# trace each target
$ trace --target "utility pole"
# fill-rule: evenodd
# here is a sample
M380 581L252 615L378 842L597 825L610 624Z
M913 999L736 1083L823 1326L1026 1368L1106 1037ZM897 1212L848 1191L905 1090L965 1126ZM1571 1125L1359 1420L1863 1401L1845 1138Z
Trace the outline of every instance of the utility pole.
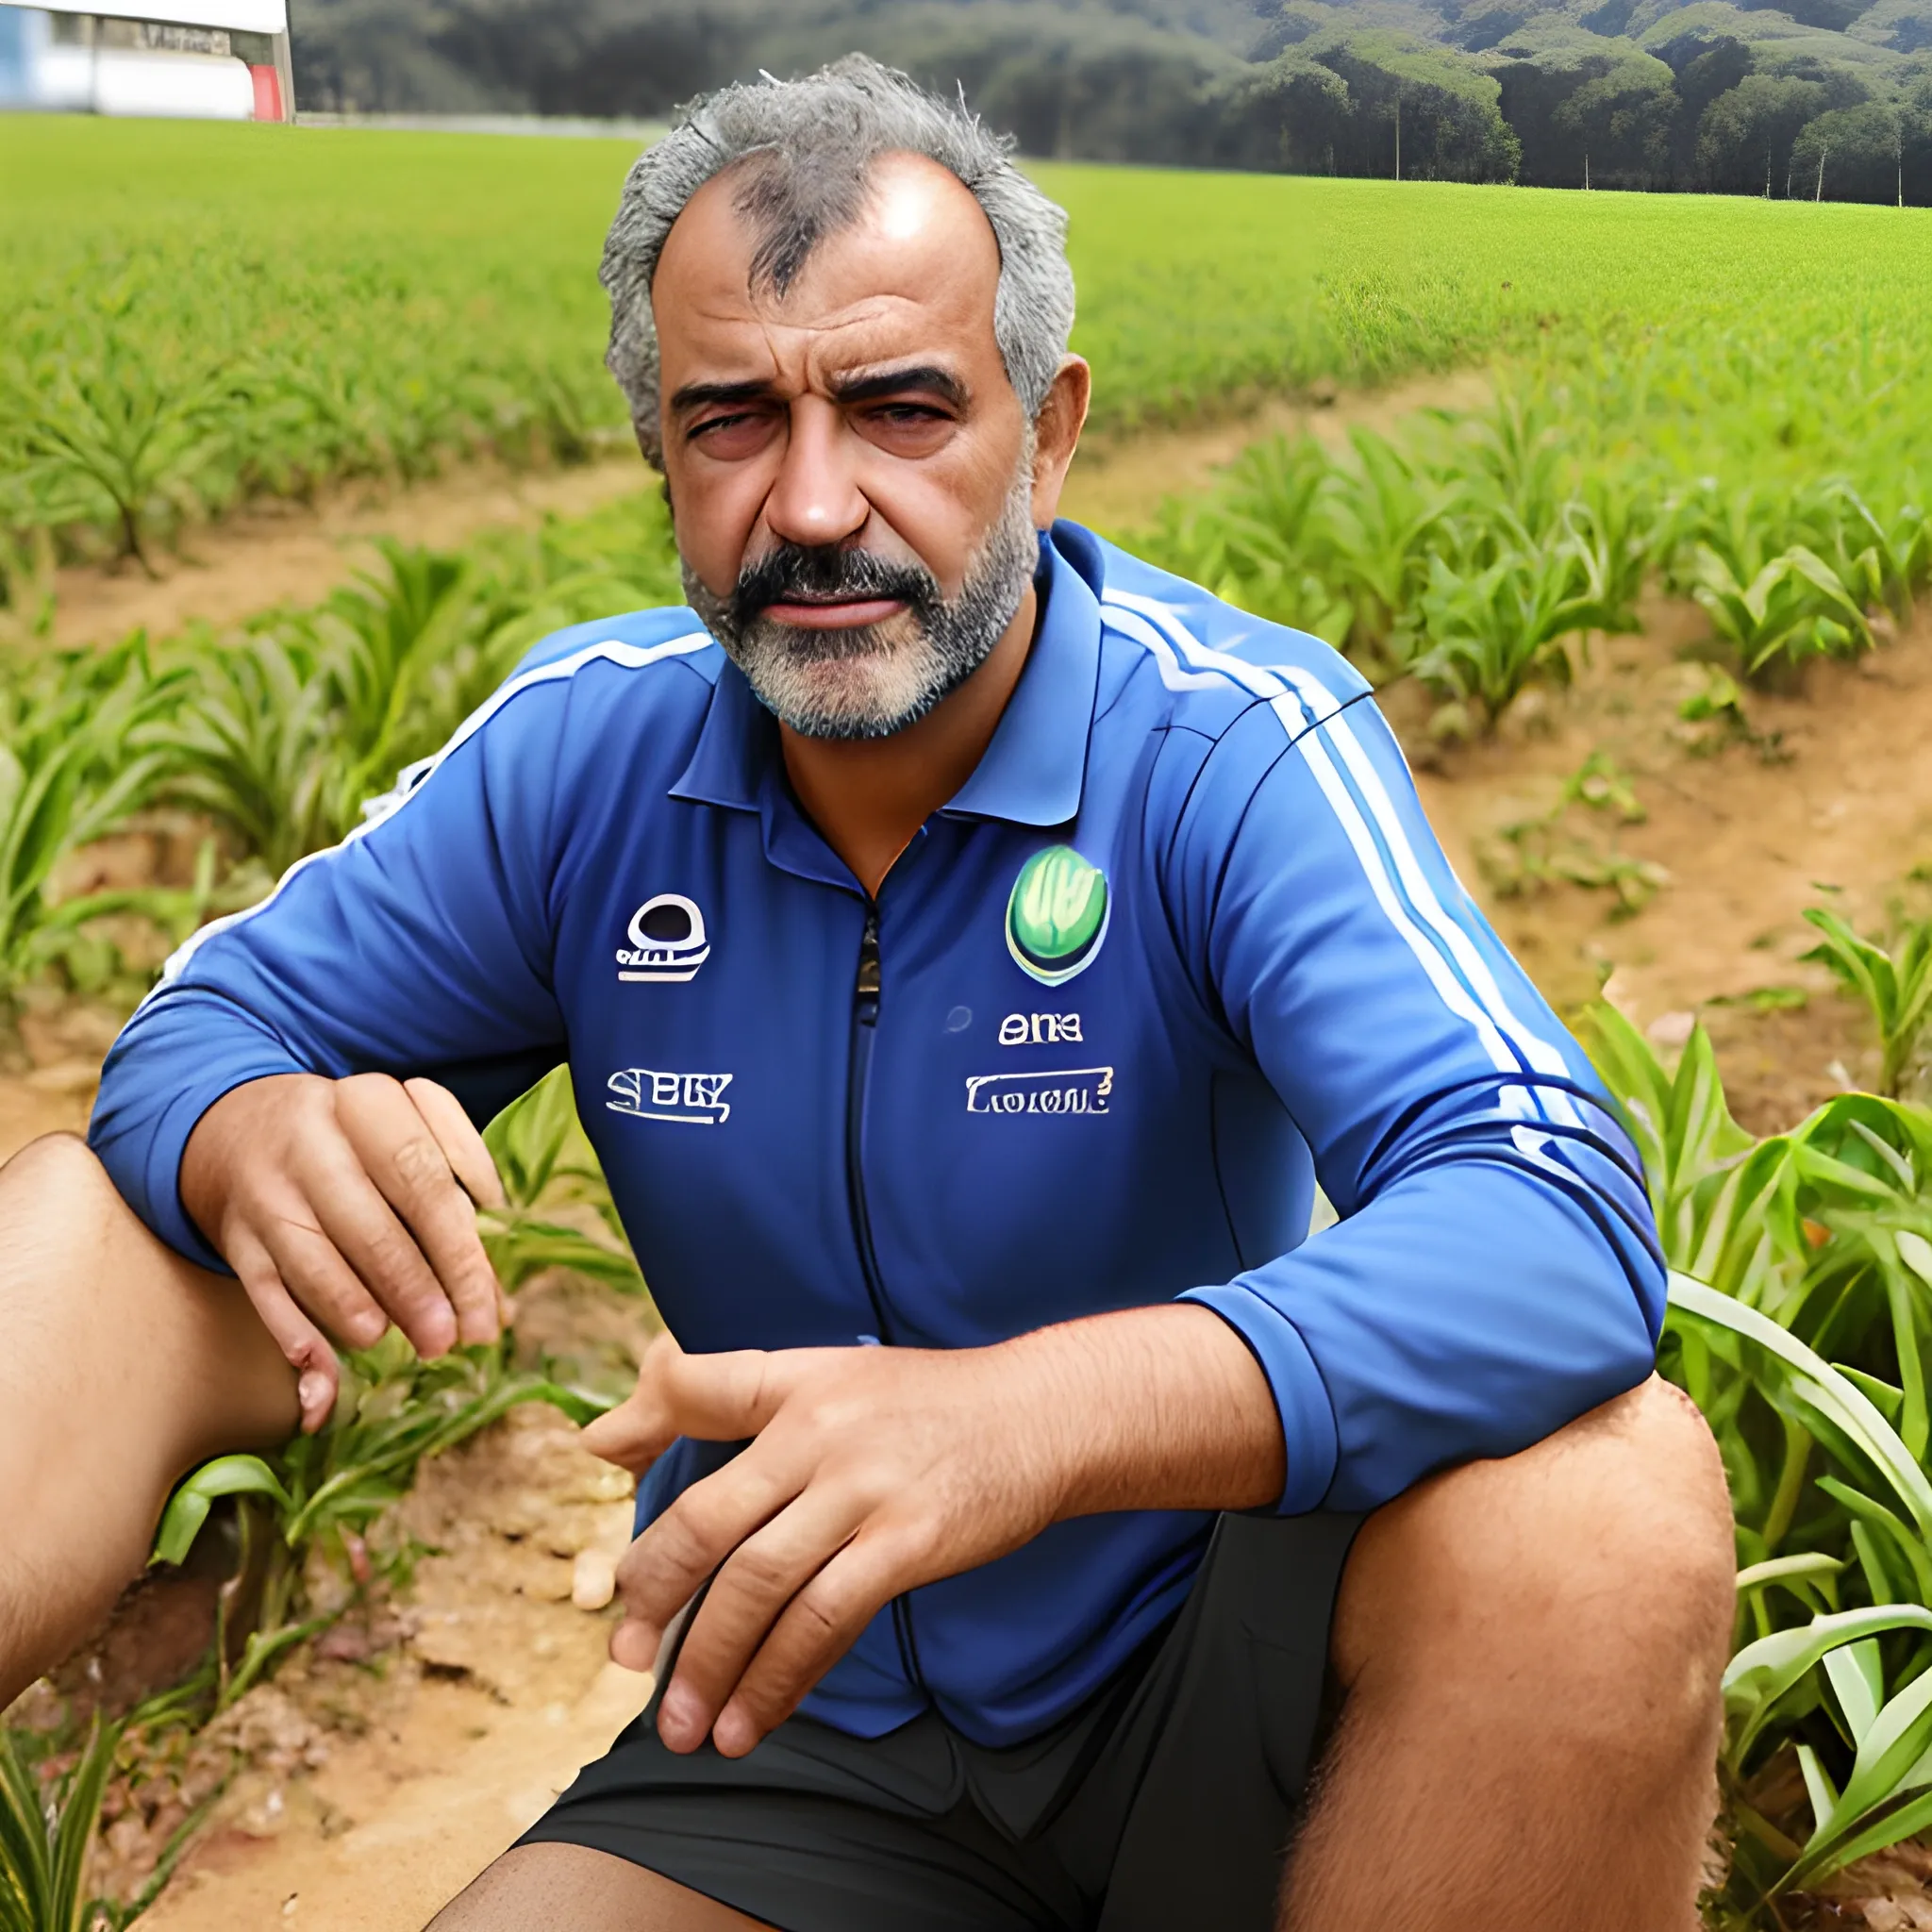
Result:
M1591 186L1590 158L1587 149L1584 154L1584 175L1583 185L1585 192L1590 192Z
M1394 179L1399 182L1402 178L1401 149L1401 96L1399 89L1395 100L1395 158Z
M1767 141L1765 187L1764 197L1768 200L1772 198L1772 182L1773 152L1772 142L1768 136Z
M1822 202L1822 186L1825 163L1829 150L1828 143L1824 143L1821 148L1814 201L1815 205Z

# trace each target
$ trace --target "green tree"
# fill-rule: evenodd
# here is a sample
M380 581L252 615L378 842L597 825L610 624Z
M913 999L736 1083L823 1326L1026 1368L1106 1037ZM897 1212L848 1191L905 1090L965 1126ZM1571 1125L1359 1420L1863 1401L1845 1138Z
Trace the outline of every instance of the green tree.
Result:
M1521 179L1527 185L1574 187L1582 181L1584 152L1589 149L1592 184L1607 186L1638 185L1617 177L1629 146L1641 151L1656 139L1654 127L1667 127L1674 108L1674 77L1667 64L1635 48L1599 41L1596 36L1576 36L1541 48L1509 42L1497 51L1501 111L1522 143Z
M1669 186L1671 168L1671 135L1678 103L1669 69L1662 62L1640 58L1619 59L1601 75L1583 83L1552 115L1552 133L1568 146L1575 168L1587 156L1591 185L1633 190Z
M1305 42L1303 53L1343 78L1355 106L1348 164L1339 171L1357 175L1472 181L1514 181L1521 158L1521 143L1501 116L1499 81L1466 58L1394 29L1374 28L1352 33L1326 33Z
M1698 184L1722 192L1763 193L1769 181L1772 193L1781 196L1792 169L1792 147L1801 129L1827 107L1827 92L1820 82L1757 72L1707 105L1698 124L1693 170Z
M1890 202L1897 198L1903 160L1905 127L1902 110L1894 104L1872 102L1857 107L1829 110L1807 123L1794 141L1790 160L1794 196L1846 201Z

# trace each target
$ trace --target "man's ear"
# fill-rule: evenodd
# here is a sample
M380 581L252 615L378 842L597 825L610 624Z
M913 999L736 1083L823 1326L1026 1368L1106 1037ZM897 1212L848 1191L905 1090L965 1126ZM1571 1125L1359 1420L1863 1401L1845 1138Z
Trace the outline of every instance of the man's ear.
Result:
M1035 424L1036 450L1032 496L1033 522L1037 528L1048 528L1057 516L1062 489L1088 413L1091 391L1091 371L1085 359L1070 354L1063 358Z

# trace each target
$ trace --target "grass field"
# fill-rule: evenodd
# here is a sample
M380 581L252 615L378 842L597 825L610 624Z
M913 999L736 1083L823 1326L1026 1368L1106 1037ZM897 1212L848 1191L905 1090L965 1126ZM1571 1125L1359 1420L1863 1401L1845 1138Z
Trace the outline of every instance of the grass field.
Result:
M1775 758L1746 712L1754 682L1795 689L1807 658L1862 656L1908 627L1932 578L1932 217L1916 210L1051 167L1038 174L1072 214L1081 348L1096 364L1101 435L1242 409L1259 391L1314 392L1476 363L1493 373L1492 406L1328 443L1262 443L1208 490L1167 506L1143 546L1251 608L1330 636L1375 676L1426 687L1438 737L1484 738L1530 682L1561 683L1665 596L1702 609L1701 685L1673 720L1670 757ZM630 151L623 143L0 119L0 583L45 583L46 551L102 557L151 547L253 495L300 495L346 475L417 476L483 448L516 464L572 462L623 430L620 400L602 371L597 253ZM1705 1035L1669 1064L1606 1008L1591 1041L1638 1129L1671 1262L1720 1291L1681 1293L1664 1357L1718 1427L1734 1486L1743 1581L1724 1771L1738 1864L1714 1923L1786 1924L1784 1896L1932 1822L1932 920L1870 939L1824 913L1813 937L1882 1049L1874 1085L1761 1141L1731 1123ZM131 1001L150 967L127 922L177 936L350 824L393 767L434 747L544 628L676 593L662 506L647 495L579 523L439 554L392 546L376 575L308 610L269 609L236 632L0 658L0 1009L56 998ZM204 858L192 876L79 897L64 889L77 852L160 809L189 820ZM595 1206L554 1091L497 1132L520 1213ZM1617 915L1639 915L1657 880L1581 849L1554 817L1516 824L1514 891L1614 888ZM565 1258L583 1274L636 1285L594 1218L575 1231L526 1219L492 1235L507 1274ZM1627 776L1593 749L1557 808L1589 824L1641 815ZM156 1723L204 1715L232 1690L219 1658ZM293 1581L248 1671L303 1628ZM477 1416L512 1386L500 1360L472 1364ZM256 1495L294 1494L300 1469L275 1470L227 1474ZM359 1456L349 1415L318 1454ZM400 1386L420 1369L385 1360L369 1375Z

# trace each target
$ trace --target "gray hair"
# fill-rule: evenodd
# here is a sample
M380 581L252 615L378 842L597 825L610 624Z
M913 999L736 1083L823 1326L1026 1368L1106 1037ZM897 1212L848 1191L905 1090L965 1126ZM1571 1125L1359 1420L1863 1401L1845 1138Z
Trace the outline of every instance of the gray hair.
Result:
M692 104L671 134L647 150L631 168L606 246L599 278L611 300L612 323L607 364L626 396L644 455L661 466L658 341L650 302L652 280L672 225L699 189L729 167L758 158L736 205L758 230L750 283L783 297L821 241L855 222L864 208L871 165L883 155L902 152L924 157L947 168L975 195L1001 250L993 328L1007 374L1030 421L1039 416L1067 347L1074 314L1074 286L1065 252L1067 218L1009 159L1010 142L991 133L963 104L929 93L907 75L854 54L802 79L731 85Z

